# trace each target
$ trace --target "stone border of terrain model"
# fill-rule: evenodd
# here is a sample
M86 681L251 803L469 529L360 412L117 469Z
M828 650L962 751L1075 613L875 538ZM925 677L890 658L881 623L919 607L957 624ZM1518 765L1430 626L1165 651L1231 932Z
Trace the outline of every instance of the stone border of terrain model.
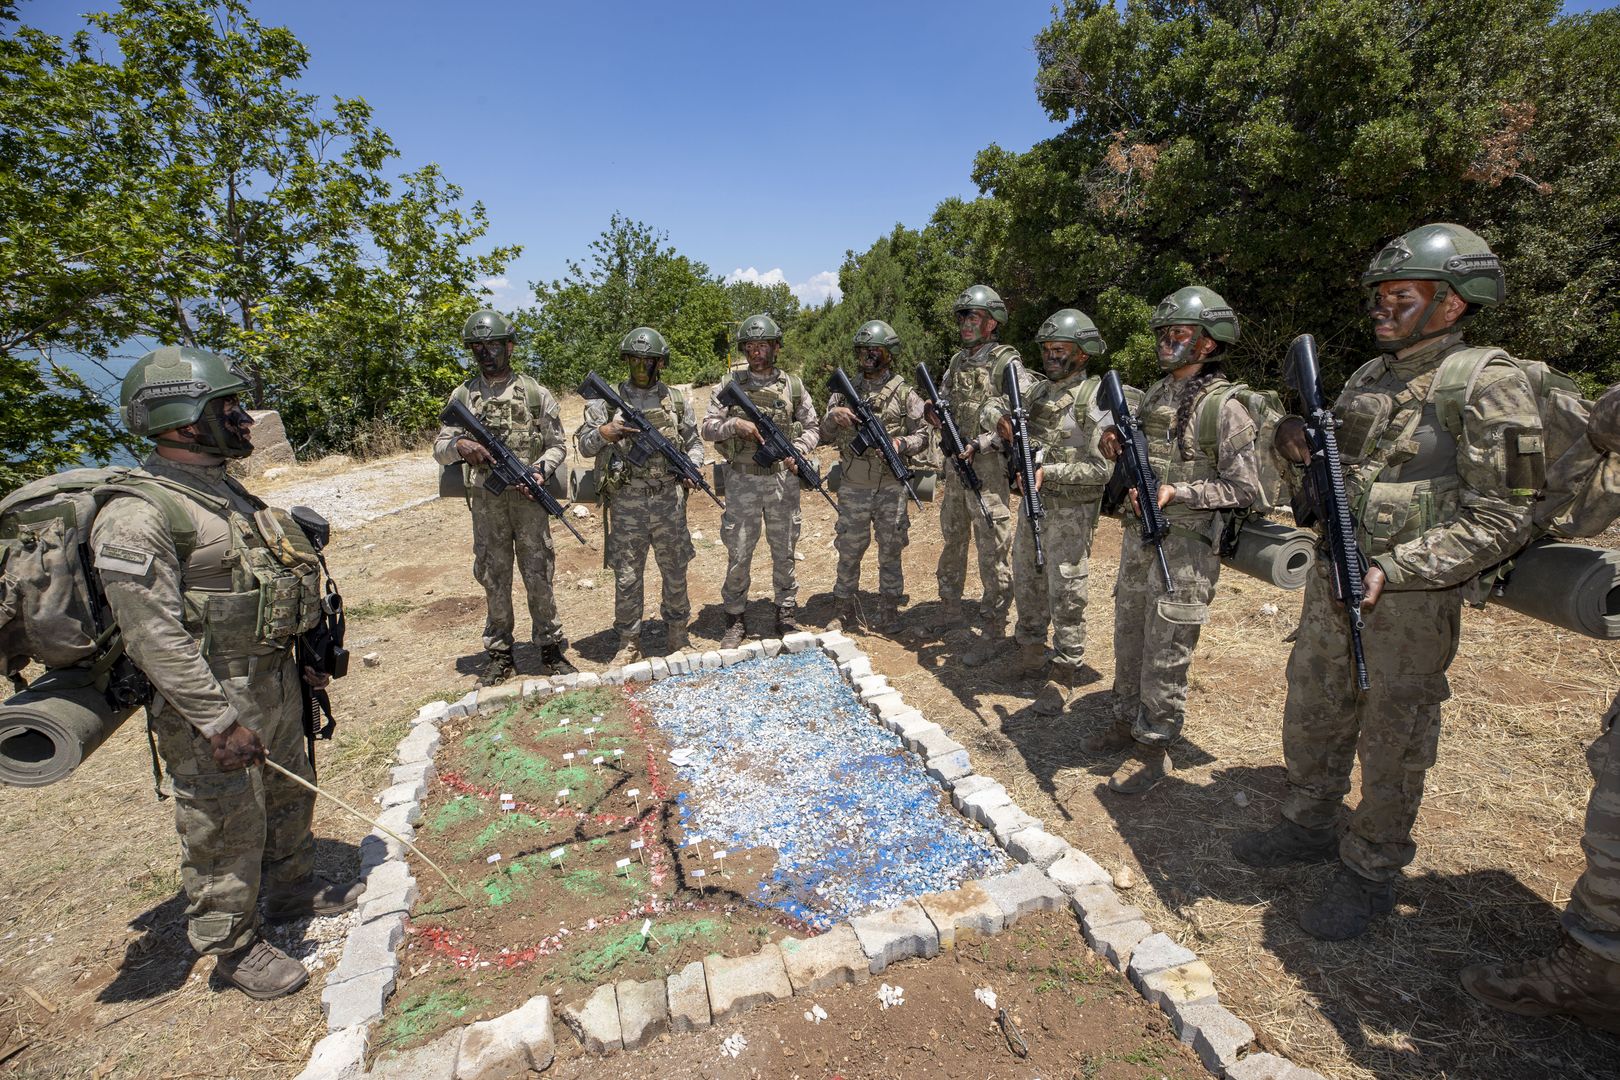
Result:
M740 648L660 657L600 672L515 682L471 692L457 702L424 705L398 749L390 786L378 795L382 825L411 840L434 769L440 724L449 719L494 711L520 698L719 669L738 663L820 647L882 726L897 734L946 790L958 811L991 832L1020 868L847 921L807 941L790 937L743 958L709 956L664 979L604 983L580 1004L564 1007L561 1018L589 1053L638 1048L662 1034L704 1029L760 1004L864 981L902 959L933 957L958 939L997 933L1025 916L1069 905L1091 946L1166 1014L1180 1040L1194 1049L1212 1074L1234 1080L1321 1080L1320 1075L1270 1053L1254 1053L1253 1029L1220 1004L1210 968L1192 952L1148 925L1139 909L1121 902L1106 871L1089 856L1042 829L1042 823L1015 805L1002 784L972 772L966 748L905 702L851 639L837 632L749 642ZM501 1017L466 1025L412 1051L385 1056L369 1074L364 1064L368 1033L395 987L400 943L418 890L401 845L375 831L360 842L364 894L341 958L328 978L321 998L330 1033L317 1043L300 1080L333 1080L404 1075L462 1080L495 1080L547 1069L555 1058L551 999L541 994Z

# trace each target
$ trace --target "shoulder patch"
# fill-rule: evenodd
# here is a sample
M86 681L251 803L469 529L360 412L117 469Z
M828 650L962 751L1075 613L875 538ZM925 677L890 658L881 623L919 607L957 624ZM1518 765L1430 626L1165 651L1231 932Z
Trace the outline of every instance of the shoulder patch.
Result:
M154 555L134 548L108 543L99 548L93 561L94 568L99 571L110 571L137 576L144 576L152 566Z

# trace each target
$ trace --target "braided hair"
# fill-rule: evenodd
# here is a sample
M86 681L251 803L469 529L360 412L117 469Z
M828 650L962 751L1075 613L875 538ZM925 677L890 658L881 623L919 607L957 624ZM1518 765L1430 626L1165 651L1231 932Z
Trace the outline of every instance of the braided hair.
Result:
M1176 413L1172 430L1172 438L1178 443L1183 436L1187 425L1191 419L1194 407L1202 397L1205 387L1212 382L1225 377L1222 361L1223 348L1211 354L1210 358L1204 362L1200 371L1190 379Z

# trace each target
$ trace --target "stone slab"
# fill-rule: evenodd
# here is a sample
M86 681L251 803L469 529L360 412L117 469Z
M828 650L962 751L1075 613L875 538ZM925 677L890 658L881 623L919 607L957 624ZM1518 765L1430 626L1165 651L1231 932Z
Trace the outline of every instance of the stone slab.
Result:
M848 923L840 923L824 933L809 939L785 938L780 946L786 971L794 993L801 996L848 984L865 982L870 976L870 961L862 948L853 928Z
M405 765L396 765L390 769L390 784L409 782L420 780L425 784L430 783L437 775L436 765L431 761L420 761Z
M525 1080L532 1070L539 1071L548 1068L555 1057L549 996L538 995L518 1008L491 1020L474 1023L466 1028L455 1066L454 1080Z
M942 949L953 949L957 943L978 940L999 932L1006 926L1006 915L1003 909L977 881L967 881L958 889L925 895L917 900L935 927Z
M962 800L988 788L999 786L996 781L987 776L981 775L975 775L958 780L952 787L951 801L953 806L960 810Z
M424 723L439 723L447 718L450 703L440 700L423 705L419 710L417 716L412 720L413 725Z
M477 710L481 713L493 711L522 697L522 682L513 681L497 685L480 688L477 692Z
M1100 926L1083 926L1086 939L1093 950L1106 959L1117 969L1125 970L1135 947L1140 941L1152 935L1155 931L1143 920L1139 918Z
M676 652L663 658L671 675L687 674L689 670L689 657L683 652Z
M782 647L791 654L797 654L817 646L816 636L810 632L800 631L785 635L782 639Z
M393 972L397 967L397 950L404 937L404 913L400 912L397 918L375 920L353 928L348 935L340 961L330 977L333 982L353 979L379 971Z
M1165 933L1158 933L1138 944L1131 962L1129 974L1134 985L1140 977L1154 972L1187 964L1199 959L1194 952L1177 943Z
M308 1064L295 1080L345 1080L362 1075L364 1071L364 1060L367 1044L367 1033L364 1027L351 1027L333 1031L314 1045Z
M419 801L426 787L425 780L417 779L394 783L374 797L374 801L383 809L398 805Z
M900 737L903 743L907 737L925 728L939 726L928 720L922 713L914 709L907 709L901 712L881 717L880 721L883 726Z
M1234 1063L1226 1066L1224 1075L1230 1080L1325 1080L1320 1073L1304 1068L1275 1055L1261 1052L1244 1056Z
M1207 1068L1217 1075L1230 1075L1229 1067L1238 1063L1242 1054L1254 1041L1254 1032L1250 1026L1218 1004L1210 1003L1186 1006L1174 1019L1178 1036L1197 1053Z
M1006 847L1013 835L1026 829L1039 827L1041 822L1016 805L1010 803L1005 805L991 808L985 814L985 827L993 833L999 845Z
M964 750L964 746L937 725L933 725L933 730L923 729L912 736L916 742L915 750L924 760L958 752Z
M943 735L943 729L936 723L929 721L925 721L921 724L914 724L904 730L897 732L906 749L914 753L922 754L924 740L933 735Z
M1077 889L1070 897L1070 905L1085 926L1101 926L1143 919L1143 913L1136 907L1122 903L1110 885L1092 885Z
M548 678L534 678L522 680L522 696L527 697L550 692L551 683Z
M384 1053L374 1063L369 1076L391 1080L453 1080L464 1029L458 1028L433 1041L409 1051Z
M669 1030L669 1013L666 982L663 978L642 982L626 980L619 982L616 989L622 1041L626 1051L639 1048Z
M764 638L760 643L766 658L778 656L783 650L783 643L780 639L774 638Z
M666 678L671 674L667 660L663 657L653 657L648 661L651 669L652 679L659 680Z
M758 660L764 657L764 649L760 642L756 641L746 641L740 647L747 660Z
M1057 910L1066 899L1061 890L1048 878L1035 867L1026 865L1012 871L979 881L984 891L1001 909L1008 927L1022 918L1040 911Z
M455 702L450 704L447 711L447 719L452 719L460 717L473 715L477 712L478 690L472 690Z
M396 975L393 967L340 981L329 981L321 996L321 1008L328 1021L329 1030L368 1025L381 1017L386 999L395 987Z
M703 964L712 1019L717 1023L759 1004L786 999L793 995L779 946L771 942L754 954L737 958L726 958L715 954L705 957ZM813 642L813 636L805 633L803 637Z
M822 640L821 647L836 664L845 664L863 655L858 645L847 637L843 637L832 641Z
M397 760L402 764L431 760L440 744L440 736L436 726L424 723L414 728L402 739L397 748Z
M616 994L614 984L601 985L583 1002L565 1005L560 1011L561 1018L578 1039L587 1052L601 1054L623 1048Z
M857 696L865 700L869 697L884 693L893 689L884 675L880 674L872 674L861 678L855 681L854 685L858 692Z
M881 695L875 698L870 704L879 723L883 724L888 718L907 714L915 711L896 690L895 692Z
M723 665L718 651L710 650L701 654L701 670L706 671L713 671L721 669Z
M937 955L940 949L939 933L931 919L917 901L909 901L895 908L853 918L850 922L864 952L870 960L870 971L874 974L880 973L893 963L915 957L929 958Z
M669 976L666 981L667 998L670 1017L670 1030L674 1033L682 1033L705 1029L711 1025L712 1019L707 990L704 965L701 961L692 961L679 971Z
M749 653L740 648L719 649L722 665L729 667L746 661L750 659Z
M1094 885L1108 885L1112 876L1088 855L1071 847L1063 856L1045 868L1048 875L1066 893L1072 895L1077 889Z
M641 682L649 681L652 677L652 668L650 662L643 660L622 667L625 680Z
M1039 828L1029 828L1013 834L1009 839L1007 850L1018 861L1037 866L1044 871L1070 850L1069 845L1061 839L1050 834Z
M1151 972L1141 976L1131 975L1131 981L1148 1001L1174 1017L1180 1009L1190 1006L1219 1003L1210 967L1201 960L1195 959L1186 964ZM1138 944L1133 953L1133 962L1147 944L1148 939Z
M987 826L990 812L1000 807L1011 805L1012 801L1010 795L1000 783L993 784L959 800L953 799L962 814L978 824Z
M955 781L971 774L972 770L968 754L965 749L957 752L927 759L925 768L929 776L944 786L948 786Z
M844 679L852 685L856 684L859 679L871 675L873 671L869 658L863 655L859 655L839 665L839 670Z

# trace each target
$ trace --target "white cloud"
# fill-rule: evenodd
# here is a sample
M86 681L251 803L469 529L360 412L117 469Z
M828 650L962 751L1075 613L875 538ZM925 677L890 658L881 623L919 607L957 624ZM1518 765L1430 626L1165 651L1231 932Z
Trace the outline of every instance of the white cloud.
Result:
M834 271L824 271L814 274L806 281L789 285L790 289L803 305L818 307L829 298L835 301L841 299L842 294L838 284L838 274ZM725 277L726 283L744 281L767 287L777 284L787 283L787 278L781 268L773 268L762 272L752 266L746 269L737 268Z
M488 301L491 307L501 310L510 311L533 304L534 298L532 294L526 287L514 285L508 276L503 275L480 280L477 284L482 288L488 290L491 294Z

